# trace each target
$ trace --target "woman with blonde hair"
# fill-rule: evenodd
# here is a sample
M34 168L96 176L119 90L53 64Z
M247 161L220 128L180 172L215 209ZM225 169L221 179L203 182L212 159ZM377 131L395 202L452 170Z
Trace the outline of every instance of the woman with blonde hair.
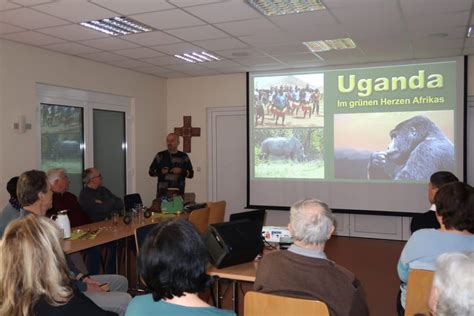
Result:
M6 316L53 315L66 315L70 316L87 314L89 316L115 315L116 314L104 311L72 286L72 280L60 242L60 231L56 224L46 217L31 215L17 220L9 224L0 243L0 315Z

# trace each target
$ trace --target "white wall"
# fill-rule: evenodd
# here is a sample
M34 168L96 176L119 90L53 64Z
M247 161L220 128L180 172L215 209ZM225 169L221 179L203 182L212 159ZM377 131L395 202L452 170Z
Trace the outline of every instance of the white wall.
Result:
M148 176L148 165L158 149L164 146L163 138L166 132L166 81L159 78L107 65L4 40L0 40L0 205L4 205L9 198L5 189L6 183L10 178L26 170L39 168L39 122L36 111L37 107L36 83L41 83L126 96L133 98L132 112L134 116L134 127L132 131L132 154L135 170L135 176L132 180L136 187L136 191L141 193L146 204L154 198L156 181ZM21 135L11 128L18 114L24 114L28 122L32 124L32 129Z
M201 137L192 137L192 150L189 155L195 171L194 179L187 179L186 188L186 192L195 192L197 201L205 202L208 196L207 169L207 120L206 107L246 106L246 79L245 74L233 74L229 75L175 79L167 80L167 131L172 132L175 127L181 127L183 124L183 115L192 115L192 125L201 128ZM246 159L246 154L242 153L242 159Z

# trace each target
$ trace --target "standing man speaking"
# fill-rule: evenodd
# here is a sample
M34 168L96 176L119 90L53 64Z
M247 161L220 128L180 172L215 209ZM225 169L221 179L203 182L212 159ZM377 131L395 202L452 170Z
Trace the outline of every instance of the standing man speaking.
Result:
M153 177L158 177L157 190L157 198L167 195L168 188L175 188L179 189L179 194L184 196L185 186L185 178L193 178L194 172L191 162L187 154L178 150L179 140L179 136L174 133L169 133L166 138L167 147L168 149L157 153L150 166L149 171L149 175Z

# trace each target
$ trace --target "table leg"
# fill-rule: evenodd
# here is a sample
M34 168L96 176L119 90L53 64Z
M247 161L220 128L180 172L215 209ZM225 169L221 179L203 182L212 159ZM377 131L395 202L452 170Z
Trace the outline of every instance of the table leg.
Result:
M238 285L236 280L232 280L232 302L233 310L238 316Z
M216 277L215 280L216 280L215 283L216 290L215 299L216 308L219 308L220 304L219 297L219 277Z

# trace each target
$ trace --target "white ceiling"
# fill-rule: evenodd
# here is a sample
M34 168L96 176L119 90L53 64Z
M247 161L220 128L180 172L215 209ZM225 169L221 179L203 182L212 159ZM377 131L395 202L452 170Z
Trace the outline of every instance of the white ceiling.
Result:
M473 0L323 0L328 10L268 18L241 0L0 0L0 38L19 42L165 78L171 78L266 70L312 67L319 66L474 54L474 39L466 39L465 35L470 24L474 22L472 15ZM127 16L156 28L155 32L115 37L81 27L78 22L104 18L113 16ZM323 61L308 51L301 41L332 39L351 36L359 48L349 50L324 52L319 54ZM189 64L172 56L177 53L182 53L203 49L220 57L223 61L198 64Z

